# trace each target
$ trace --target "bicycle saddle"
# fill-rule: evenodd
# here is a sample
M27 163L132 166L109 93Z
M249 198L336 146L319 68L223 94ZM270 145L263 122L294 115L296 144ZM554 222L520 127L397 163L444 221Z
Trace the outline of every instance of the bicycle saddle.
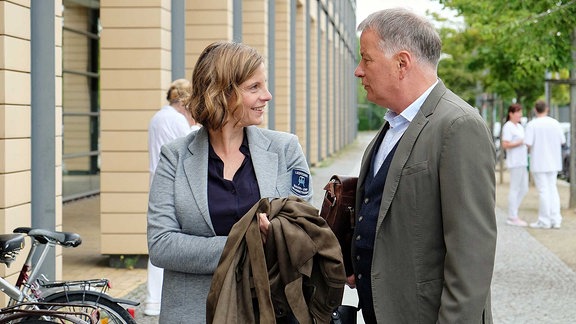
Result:
M27 227L19 227L14 229L14 233L23 233L29 236L33 237L41 243L45 244L49 242L55 243L67 247L75 247L79 246L82 242L81 236L77 233L52 231L44 229L38 229Z
M10 252L17 251L21 250L24 246L24 235L20 234L0 234L0 253L5 253Z
M20 250L24 248L24 235L20 234L0 234L0 262L6 264L8 267L14 261L16 256Z

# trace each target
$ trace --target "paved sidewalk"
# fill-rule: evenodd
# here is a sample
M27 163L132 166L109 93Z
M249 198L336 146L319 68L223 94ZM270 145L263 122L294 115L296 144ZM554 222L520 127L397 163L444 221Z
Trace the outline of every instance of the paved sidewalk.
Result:
M576 323L576 215L573 210L567 210L568 186L565 182L559 181L563 211L564 221L560 230L538 230L505 225L508 184L505 171L502 184L497 172L497 206L496 213L499 228L496 261L492 290L492 306L495 320L497 324L536 323L541 324ZM99 254L98 222L99 208L99 196L64 205L64 229L80 232L84 236L83 250L64 249L64 279L73 279L91 277L110 277L115 287L111 292L114 296L129 298L143 302L145 297L146 269L113 269L106 266L106 258ZM323 195L323 186L329 179L332 174L358 175L359 165L364 149L374 135L374 132L361 132L355 142L312 169L312 175L315 194L312 203L319 209ZM520 212L526 221L535 221L537 217L537 193L532 185L528 194L523 202ZM136 310L138 323L147 324L156 324L158 318L143 316L143 305ZM344 303L355 304L357 300L353 290L346 290Z

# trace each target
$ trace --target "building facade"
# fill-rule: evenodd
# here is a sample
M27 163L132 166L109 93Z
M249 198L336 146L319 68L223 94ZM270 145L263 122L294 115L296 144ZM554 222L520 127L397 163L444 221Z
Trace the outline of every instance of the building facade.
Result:
M100 218L101 254L114 256L147 254L146 233L146 217L149 182L147 142L147 129L150 118L165 102L165 93L171 81L177 78L190 78L196 59L206 45L219 40L231 40L245 43L258 49L266 61L270 90L273 94L263 127L294 133L298 136L310 164L316 165L353 141L357 131L357 85L353 72L356 65L357 49L355 0L78 0L0 0L0 173L0 231L7 233L17 226L35 226L62 229L62 203L88 195L100 194L100 215L85 215ZM60 253L55 252L53 265L56 278L61 274Z

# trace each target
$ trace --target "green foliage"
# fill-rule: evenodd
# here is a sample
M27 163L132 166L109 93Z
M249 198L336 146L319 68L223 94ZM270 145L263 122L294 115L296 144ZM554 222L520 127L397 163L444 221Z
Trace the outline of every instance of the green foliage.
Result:
M557 0L526 0L520 1L498 0L438 0L445 6L456 10L464 19L465 25L462 31L450 30L446 29L441 31L446 53L450 59L441 61L439 73L448 85L469 101L477 86L472 80L477 80L485 92L498 93L505 101L514 98L525 106L531 106L535 100L544 94L545 71L558 71L569 68L573 64L571 53L571 34L576 25L576 0L567 1ZM552 93L562 92L561 88ZM458 90L459 85L464 88Z
M386 111L387 110L376 105L372 103L359 105L358 114L358 122L359 120L358 129L359 131L376 130L382 126L383 122L383 117Z
M358 90L358 130L361 131L372 130L376 130L380 128L383 123L383 117L387 109L380 107L373 103L369 102L366 98L366 92L363 88L359 79L357 84Z
M124 268L132 270L137 267L138 264L140 260L140 256L138 255L119 255L118 257L113 260L111 260L111 266L115 268Z
M467 46L474 43L474 35L462 33L451 27L441 27L439 32L443 41L443 53L438 68L438 73L440 77L446 85L450 89L472 105L475 105L476 98L478 91L479 82L483 79L482 71L474 70L469 67L473 60L473 56L471 52L467 51Z
M551 87L552 97L552 105L559 106L570 106L570 88L569 84L556 84ZM561 70L560 72L552 74L551 78L554 79L564 80L569 79L569 70Z

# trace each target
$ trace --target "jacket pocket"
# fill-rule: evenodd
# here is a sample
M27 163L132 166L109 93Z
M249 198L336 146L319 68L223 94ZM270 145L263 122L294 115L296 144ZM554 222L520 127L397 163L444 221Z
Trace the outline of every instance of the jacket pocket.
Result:
M437 319L438 313L440 307L440 303L443 285L443 279L436 279L417 284L418 312L419 323L435 323Z
M402 170L402 174L404 175L408 175L421 172L428 170L428 161L422 161L417 163L407 166Z

